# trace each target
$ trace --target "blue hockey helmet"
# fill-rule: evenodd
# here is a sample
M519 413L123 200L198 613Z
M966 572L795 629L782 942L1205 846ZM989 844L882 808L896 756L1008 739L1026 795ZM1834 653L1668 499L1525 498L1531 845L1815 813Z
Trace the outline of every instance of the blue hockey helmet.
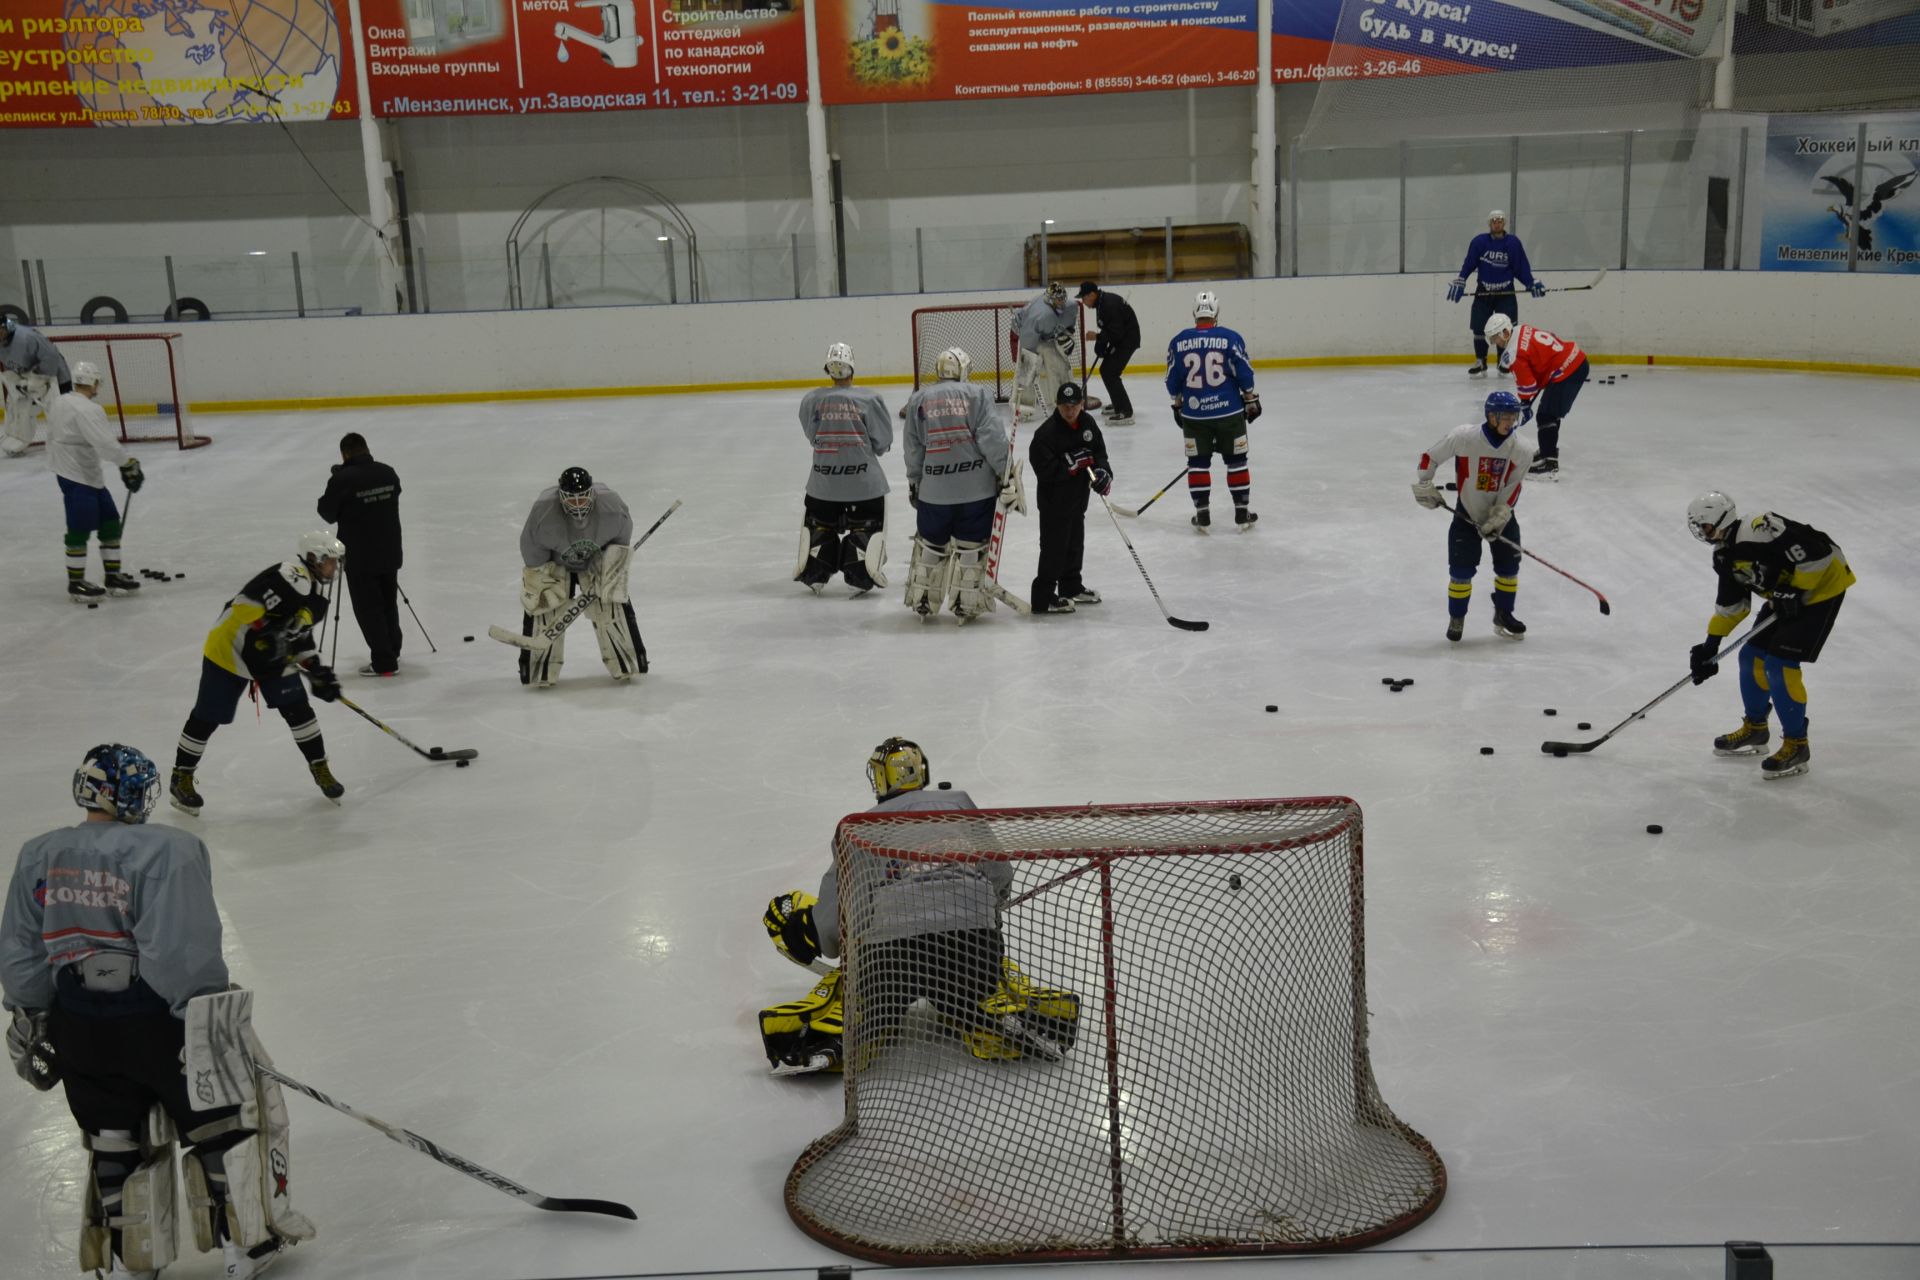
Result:
M1485 412L1489 420L1495 412L1510 412L1517 415L1523 412L1523 405L1517 394L1508 390L1502 389L1491 392L1486 398L1484 405Z
M160 790L159 772L153 762L137 749L117 743L99 745L90 749L73 777L73 797L81 808L104 813L117 821L133 824L145 823L157 803Z

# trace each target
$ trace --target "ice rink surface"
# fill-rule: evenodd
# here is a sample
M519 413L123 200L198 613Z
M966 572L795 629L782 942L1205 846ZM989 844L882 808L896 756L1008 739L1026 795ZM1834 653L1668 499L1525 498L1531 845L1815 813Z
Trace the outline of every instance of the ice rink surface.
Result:
M1464 644L1445 642L1445 519L1411 501L1414 462L1489 389L1451 367L1262 373L1266 415L1253 429L1255 533L1196 536L1178 488L1128 529L1173 612L1213 622L1202 636L1165 625L1104 514L1089 515L1086 578L1107 600L1072 617L923 624L899 604L912 519L894 450L890 589L853 600L838 582L819 599L790 582L808 455L789 392L202 418L215 444L189 454L149 445L126 539L128 565L185 574L88 612L64 600L59 493L40 456L0 463L0 698L9 744L0 800L6 848L77 817L67 784L87 746L122 739L167 765L194 695L202 637L228 596L308 530L341 433L358 429L404 480L405 588L440 649L431 655L409 618L401 679L354 680L366 650L350 622L338 650L348 694L420 744L480 749L472 769L429 764L340 708L319 708L344 807L322 800L277 715L242 716L213 739L200 774L204 819L158 811L209 843L234 979L258 990L256 1022L282 1070L548 1194L629 1201L638 1224L536 1213L293 1095L295 1202L321 1229L276 1275L480 1280L806 1266L839 1260L791 1227L780 1202L786 1168L840 1113L838 1081L770 1079L754 1016L812 983L768 945L759 917L775 892L818 883L836 818L867 805L864 758L888 734L918 739L942 778L991 806L1344 794L1365 806L1372 1055L1385 1099L1447 1159L1448 1198L1401 1246L1912 1239L1920 1216L1920 580L1913 523L1920 477L1910 380L1653 369L1585 390L1563 434L1564 480L1526 485L1518 509L1527 545L1607 592L1614 611L1528 560L1516 610L1532 630L1518 645L1493 636L1483 565ZM1754 759L1715 759L1709 741L1740 719L1733 675L1682 692L1589 757L1544 758L1542 739L1597 736L1681 675L1714 603L1708 552L1683 527L1686 502L1710 486L1829 532L1859 575L1823 658L1808 670L1813 772L1767 785ZM678 496L687 504L634 559L633 592L654 670L629 688L612 684L583 623L557 689L529 691L486 627L518 622L516 534L535 492L576 463L626 496L641 529ZM71 1276L85 1157L61 1101L10 1082L0 1093L0 1274ZM1138 506L1182 465L1176 430L1144 377L1139 425L1108 430L1120 503ZM1014 518L1005 582L1025 595L1036 552L1034 519ZM167 1275L213 1277L216 1257L193 1257Z

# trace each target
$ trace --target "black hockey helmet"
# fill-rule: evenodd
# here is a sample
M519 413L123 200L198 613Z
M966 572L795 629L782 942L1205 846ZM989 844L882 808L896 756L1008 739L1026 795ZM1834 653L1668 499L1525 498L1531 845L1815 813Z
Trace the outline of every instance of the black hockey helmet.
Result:
M575 523L584 523L590 514L593 506L592 492L593 480L589 472L583 467L573 466L565 469L559 478L558 485L561 506Z

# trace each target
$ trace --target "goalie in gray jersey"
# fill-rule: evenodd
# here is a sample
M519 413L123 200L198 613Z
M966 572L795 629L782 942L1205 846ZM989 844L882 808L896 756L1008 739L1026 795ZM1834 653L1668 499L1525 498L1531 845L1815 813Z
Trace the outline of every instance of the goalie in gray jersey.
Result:
M902 862L853 854L824 873L817 898L797 890L773 899L763 920L777 950L795 962L827 974L807 998L762 1012L763 1041L777 1075L841 1068L841 974L820 961L841 958L848 941L860 951L855 962L862 993L863 1040L872 1051L899 1037L910 1007L923 1000L976 1057L1061 1059L1072 1042L1078 1004L1069 993L1037 991L1006 956L1000 919L1013 890L1014 868L1005 860ZM966 791L926 790L930 767L920 746L895 736L876 746L866 768L877 802L869 814L977 809ZM856 932L850 940L840 933L843 915ZM850 896L843 910L842 883Z
M985 557L1002 488L1019 489L1017 464L1010 471L1009 441L988 389L970 381L971 360L961 348L949 348L935 359L936 380L915 391L905 406L904 450L910 497L916 509L916 533L904 603L928 620L950 605L962 623L994 607Z
M855 373L852 348L843 342L830 345L824 367L833 385L808 391L800 403L798 420L814 452L804 499L803 532L794 580L818 594L838 571L858 595L885 586L885 497L890 490L878 459L891 448L894 433L885 403L876 391L852 386Z
M17 322L12 316L0 317L0 382L4 388L5 411L4 426L0 426L0 453L13 458L26 453L35 438L38 417L51 413L56 397L74 391L68 365L57 347L32 327Z
M547 688L556 682L564 659L565 629L583 612L593 622L605 666L616 681L624 682L648 670L647 655L630 599L628 579L633 525L626 502L609 487L595 482L583 467L568 467L556 485L540 492L521 532L523 635L541 639L540 647L521 649L519 668L521 683Z
M1064 285L1054 282L1016 314L1012 325L1019 349L1015 403L1034 406L1042 417L1051 412L1060 385L1074 379L1070 358L1078 348L1078 303L1068 299ZM1100 403L1094 399L1085 407L1098 410Z

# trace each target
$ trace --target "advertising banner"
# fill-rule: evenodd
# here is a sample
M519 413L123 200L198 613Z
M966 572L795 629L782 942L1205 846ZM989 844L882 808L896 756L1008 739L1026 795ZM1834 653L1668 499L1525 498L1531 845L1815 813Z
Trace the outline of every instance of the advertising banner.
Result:
M1770 121L1765 168L1761 264L1764 270L1846 271L1851 239L1857 272L1920 273L1920 113L1867 116L1865 152L1858 150L1860 117L1833 116L1775 117Z
M1276 83L1589 67L1700 56L1712 49L1726 0L1373 0L1275 0L1274 70Z
M313 121L358 114L346 0L49 0L5 0L0 5L0 127L121 127Z
M804 0L766 0L760 8L723 0L361 0L367 43L366 86L376 116L519 114L804 102L806 98Z
M1254 0L1030 0L954 3L943 0L818 0L822 99L829 104L1020 97L1246 85L1257 79Z

